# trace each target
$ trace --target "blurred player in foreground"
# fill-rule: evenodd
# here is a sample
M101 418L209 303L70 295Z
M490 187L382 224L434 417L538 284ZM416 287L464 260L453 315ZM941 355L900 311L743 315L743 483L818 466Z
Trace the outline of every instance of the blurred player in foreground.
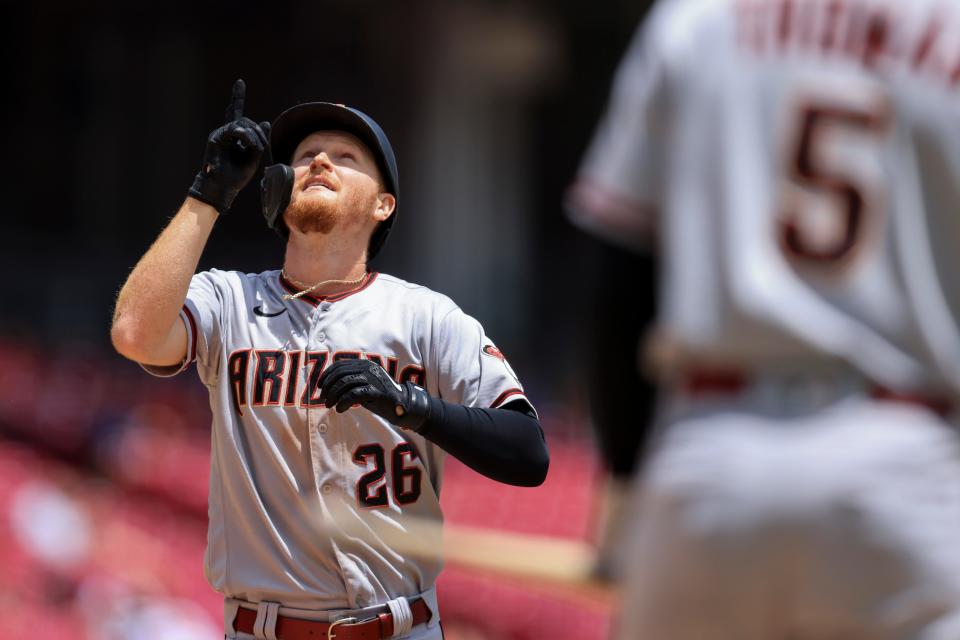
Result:
M632 504L620 638L767 640L774 638L960 638L960 439L954 422L960 388L960 91L960 3L926 1L667 0L656 4L618 70L611 102L570 193L571 214L581 227L609 241L660 254L659 315L648 348L661 385L655 441ZM631 389L610 389L611 402L631 396Z
M476 322L443 295L367 268L394 221L399 191L395 156L381 127L360 111L332 103L306 103L288 109L271 126L243 117L244 85L237 81L225 125L210 133L202 166L180 210L131 273L117 301L112 336L117 350L159 376L176 374L196 360L199 377L208 388L213 415L208 544L205 571L212 586L225 596L225 631L229 638L368 640L395 637L442 639L434 582L441 567L440 557L413 558L401 551L426 521L433 523L439 549L440 489L445 451L481 473L509 484L536 485L544 481L549 459L537 416L507 361ZM269 147L279 162L266 168L261 191L267 223L287 240L283 268L258 274L216 270L194 274L211 229L253 175Z

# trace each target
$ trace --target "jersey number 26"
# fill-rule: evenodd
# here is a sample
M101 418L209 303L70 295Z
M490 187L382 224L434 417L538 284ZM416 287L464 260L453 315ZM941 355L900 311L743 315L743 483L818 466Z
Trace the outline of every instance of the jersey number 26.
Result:
M388 484L391 490L396 504L403 505L413 503L420 497L422 472L421 467L415 463L418 456L415 448L409 443L404 442L395 446L391 454L391 483L386 480L387 472L384 448L378 443L359 445L355 451L352 459L356 464L367 467L373 462L373 469L359 478L356 489L358 502L361 507L372 508L389 506Z

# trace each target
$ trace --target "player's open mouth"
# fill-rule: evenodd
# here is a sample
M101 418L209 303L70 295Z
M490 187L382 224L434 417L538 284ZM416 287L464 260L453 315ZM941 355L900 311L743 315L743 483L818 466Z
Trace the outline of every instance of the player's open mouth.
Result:
M315 188L324 188L331 191L337 191L333 180L326 176L318 176L309 180L308 180L304 186L304 190L309 190Z

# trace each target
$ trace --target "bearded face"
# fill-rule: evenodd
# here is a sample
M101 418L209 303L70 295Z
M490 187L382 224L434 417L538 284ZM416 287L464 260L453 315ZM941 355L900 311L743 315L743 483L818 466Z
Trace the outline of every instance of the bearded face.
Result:
M329 234L337 228L345 233L374 228L378 221L376 213L380 204L381 184L376 162L370 151L353 135L337 131L320 131L307 136L295 150L292 163L296 175L291 200L283 218L289 226L303 232Z

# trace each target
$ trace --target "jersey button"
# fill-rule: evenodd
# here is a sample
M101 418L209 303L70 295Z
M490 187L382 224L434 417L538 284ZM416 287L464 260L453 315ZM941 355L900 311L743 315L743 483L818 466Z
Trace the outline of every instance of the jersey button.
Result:
M331 485L325 483L322 487L322 492L325 494L330 494L333 490Z
M325 341L326 336L324 332L321 332L317 334L317 339L321 342Z
M320 433L326 433L327 429L327 424L323 423L320 423L318 427Z

